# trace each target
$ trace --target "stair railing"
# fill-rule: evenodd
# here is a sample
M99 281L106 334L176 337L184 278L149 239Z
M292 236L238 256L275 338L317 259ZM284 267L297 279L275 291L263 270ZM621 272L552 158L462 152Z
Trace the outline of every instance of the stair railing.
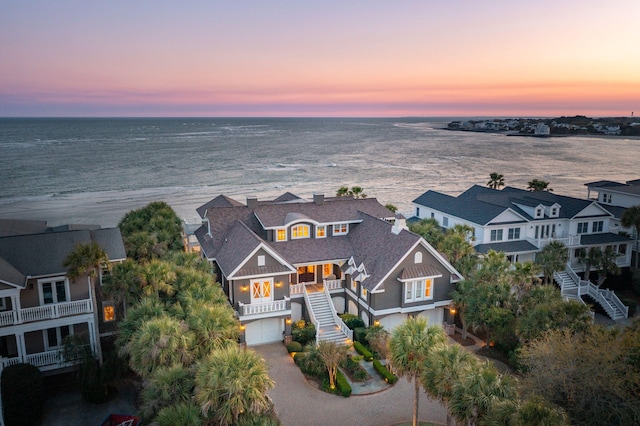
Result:
M330 294L326 286L324 286L324 292L331 309L332 314L335 322L340 328L345 335L353 342L353 330L349 329L344 322L338 315L333 304Z
M308 307L309 313L310 318L316 329L316 335L315 337L316 345L319 343L320 325L319 321L316 318L308 295L308 291L305 286L303 293L303 294L306 306Z

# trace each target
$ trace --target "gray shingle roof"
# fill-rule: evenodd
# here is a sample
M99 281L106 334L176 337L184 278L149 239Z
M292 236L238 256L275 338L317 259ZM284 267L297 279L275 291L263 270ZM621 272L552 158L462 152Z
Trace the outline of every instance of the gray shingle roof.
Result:
M582 245L593 245L610 243L627 242L632 241L631 237L624 235L617 234L611 233L600 233L598 234L586 234L582 235L580 241Z
M201 206L196 209L200 217L204 217L205 211L210 208L242 206L243 204L231 198L224 195L220 195Z
M486 253L491 250L493 250L497 252L512 253L537 252L538 250L535 245L523 240L518 240L516 241L500 242L483 244L479 244L474 247L478 253Z
M68 254L74 250L77 244L95 241L103 248L111 260L118 260L126 258L125 251L119 228L108 228L110 229L88 230L89 229L58 232L48 232L36 234L4 237L0 238L0 257L24 276L38 276L58 274L65 274L67 270L62 266Z
M404 281L421 278L438 277L443 275L435 266L426 264L422 264L404 268L399 276L399 280Z
M236 221L234 225L229 230L226 235L223 243L216 255L216 259L224 274L228 276L241 265L244 260L255 250L258 248L263 241L241 221Z

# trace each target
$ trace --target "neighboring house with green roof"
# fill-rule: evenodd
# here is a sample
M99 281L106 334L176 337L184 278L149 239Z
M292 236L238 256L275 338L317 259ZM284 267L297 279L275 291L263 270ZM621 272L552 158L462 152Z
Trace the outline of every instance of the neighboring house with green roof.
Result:
M82 336L95 350L97 346L94 323L99 322L101 335L110 333L109 324L105 324L105 312L108 318L113 311L107 301L103 306L101 299L99 306L106 311L94 312L91 296L89 277L85 275L72 280L63 266L66 257L81 243L97 242L105 251L112 262L124 260L126 255L119 228L102 229L98 226L70 225L49 228L45 222L17 220L0 220L0 372L6 366L23 362L35 365L47 374L61 371L64 367L60 354L64 337L70 334Z
M286 193L275 199L266 201L248 196L246 205L221 194L196 210L204 223L195 233L203 255L214 266L219 280L240 320L243 340L249 345L281 341L290 335L291 323L300 319L312 320L316 325L318 340L345 341L353 337L335 314L350 313L361 318L366 325L380 324L391 330L410 315L423 315L432 324L442 324L451 301L450 292L462 277L445 259L422 238L400 226L404 221L373 198L330 197L316 194L312 200L307 200L290 193Z

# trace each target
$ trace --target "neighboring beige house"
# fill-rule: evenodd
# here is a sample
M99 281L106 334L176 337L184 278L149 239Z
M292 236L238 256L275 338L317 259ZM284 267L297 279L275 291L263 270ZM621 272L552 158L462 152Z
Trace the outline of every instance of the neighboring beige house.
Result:
M312 200L305 200L289 192L275 199L264 201L249 197L245 205L222 194L196 210L204 223L195 233L201 247L202 255L211 262L224 289L240 320L243 340L249 345L281 341L290 334L292 322L303 318L315 322L318 340L347 342L353 335L336 315L347 312L359 316L368 325L379 324L390 330L410 316L422 315L432 324L440 324L449 319L447 310L451 302L450 293L462 276L421 237L403 228L404 221L374 199L358 199L315 195Z
M69 278L63 264L66 257L81 243L97 242L105 251L112 262L123 261L126 256L119 228L101 229L97 226L72 225L57 227L48 227L46 222L15 220L0 220L0 374L4 367L18 363L29 363L38 367L46 374L52 374L65 369L60 353L63 339L70 334L82 336L95 352L98 347L94 324L99 323L101 335L109 335L109 322L115 319L113 305L108 302L98 301L99 312L94 312L89 276L82 276L73 280Z

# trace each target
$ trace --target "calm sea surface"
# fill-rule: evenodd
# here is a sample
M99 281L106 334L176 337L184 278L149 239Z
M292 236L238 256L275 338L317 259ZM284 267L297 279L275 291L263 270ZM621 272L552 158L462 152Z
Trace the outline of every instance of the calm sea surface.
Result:
M504 173L507 184L524 188L532 178L548 180L557 193L586 197L585 182L603 179L622 181L639 177L640 139L572 137L542 139L483 133L450 132L442 129L450 119L409 118L389 119L291 119L224 118L162 119L0 119L0 218L46 219L51 223L97 223L107 226L115 226L124 213L154 200L168 201L184 219L196 218L194 208L223 192L243 202L247 195L270 197L289 191L308 198L314 193L334 194L339 186L361 185L370 197L399 206L402 212L409 212L414 198L429 189L455 194L474 184L486 184L490 172Z

